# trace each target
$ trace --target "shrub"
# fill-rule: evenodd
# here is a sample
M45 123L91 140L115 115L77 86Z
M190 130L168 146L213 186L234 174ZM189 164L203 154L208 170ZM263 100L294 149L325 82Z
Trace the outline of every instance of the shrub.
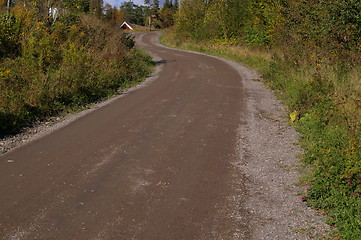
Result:
M132 85L149 74L151 61L149 57L145 56L134 48L134 41L130 35L123 35L115 29L93 16L77 14L74 21L68 21L68 16L51 26L34 18L31 24L21 24L24 18L11 15L8 19L13 25L0 24L3 32L9 33L6 44L11 44L10 49L17 49L17 53L0 60L0 87L1 91L0 102L0 135L10 133L34 121L59 112L67 108L82 105L102 98L115 93L120 88ZM21 31L24 37L20 38L10 37ZM18 9L18 13L25 12ZM20 28L26 25L26 29Z
M21 40L22 32L20 20L19 22L16 17L10 14L0 14L0 59L7 57L15 57L19 55L21 51Z

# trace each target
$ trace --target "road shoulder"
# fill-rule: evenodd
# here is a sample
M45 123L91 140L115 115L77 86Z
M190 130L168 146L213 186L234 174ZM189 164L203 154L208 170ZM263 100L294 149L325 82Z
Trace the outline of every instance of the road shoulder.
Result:
M302 193L308 187L300 184L301 172L305 170L298 156L303 152L298 143L298 134L289 124L285 108L281 101L277 100L271 90L267 89L261 82L245 79L244 84L246 99L246 113L242 118L243 123L239 129L239 162L235 165L246 177L247 200L241 205L251 213L250 221L253 239L325 239L330 228L325 222L325 217L309 207L302 200Z

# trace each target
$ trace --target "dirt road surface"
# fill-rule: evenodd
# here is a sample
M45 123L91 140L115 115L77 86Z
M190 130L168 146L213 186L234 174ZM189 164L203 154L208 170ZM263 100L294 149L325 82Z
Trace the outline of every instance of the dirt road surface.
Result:
M74 120L69 124L38 139L0 156L0 239L125 239L154 240L253 239L254 229L251 217L254 213L251 205L244 204L249 200L247 193L252 174L247 175L239 168L247 163L246 144L240 148L240 135L240 127L248 123L241 117L246 115L246 91L242 83L242 77L252 78L254 73L248 70L242 73L229 63L208 56L170 49L161 46L155 42L160 33L141 33L137 35L137 45L151 51L158 65L156 73L143 85L106 105Z

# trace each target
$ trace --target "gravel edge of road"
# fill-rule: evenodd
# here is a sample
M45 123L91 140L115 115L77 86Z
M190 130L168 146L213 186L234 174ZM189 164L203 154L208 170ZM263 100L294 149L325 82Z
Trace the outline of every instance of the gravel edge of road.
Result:
M298 142L299 135L289 123L288 116L286 108L281 101L276 99L275 94L260 81L255 81L260 77L252 76L252 69L247 76L242 78L246 100L246 114L241 118L242 123L239 129L239 141L238 145L239 161L234 164L247 179L245 184L248 194L247 200L240 205L250 213L250 222L253 239L327 239L331 227L325 223L327 218L308 206L303 202L301 193L306 191L307 187L299 183L305 169L299 157L303 152ZM248 69L235 63L230 62L241 73Z

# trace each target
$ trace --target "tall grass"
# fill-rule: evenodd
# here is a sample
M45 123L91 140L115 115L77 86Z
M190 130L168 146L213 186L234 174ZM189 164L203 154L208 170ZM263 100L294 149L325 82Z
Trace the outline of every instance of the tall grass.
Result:
M0 30L2 38L0 44L0 136L6 134L14 132L34 121L59 112L65 109L89 103L115 93L120 88L126 87L139 81L149 74L151 69L151 61L150 57L133 48L135 42L128 36L123 34L92 15L81 14L64 16L52 26L34 17L34 13L29 9L16 7L11 15L5 14L0 16Z

